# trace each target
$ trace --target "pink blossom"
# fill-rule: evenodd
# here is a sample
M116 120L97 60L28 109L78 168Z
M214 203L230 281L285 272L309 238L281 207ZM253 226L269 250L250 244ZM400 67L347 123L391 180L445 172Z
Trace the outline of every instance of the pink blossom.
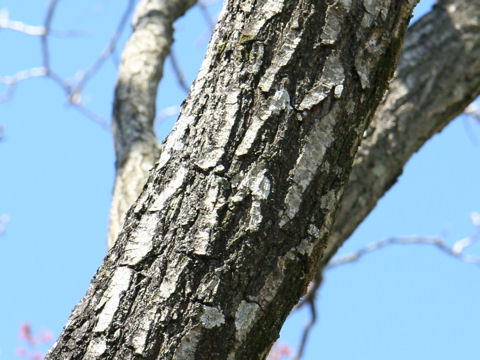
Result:
M34 339L32 335L31 326L27 323L25 323L21 325L19 331L19 338L33 345L35 345L35 343Z
M48 343L52 341L53 337L52 331L42 330L40 334L39 340L42 342Z
M19 356L24 356L26 355L26 351L25 348L21 347L17 347L15 351L16 355Z
M286 360L290 359L293 353L291 349L288 345L282 344L275 344L271 350L267 358L269 360Z

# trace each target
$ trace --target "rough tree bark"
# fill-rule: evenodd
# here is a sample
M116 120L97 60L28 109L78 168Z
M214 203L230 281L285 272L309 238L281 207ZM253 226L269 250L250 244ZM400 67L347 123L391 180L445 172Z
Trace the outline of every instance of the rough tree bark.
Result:
M380 105L355 157L352 172L334 223L327 247L321 260L319 268L321 272L338 249L375 206L377 202L396 181L409 158L429 139L463 111L480 93L480 2L469 0L439 0L432 11L417 22L408 30L400 58L396 76L389 86L388 92Z
M74 310L60 338L49 353L46 359L249 359L264 358L277 336L283 321L305 290L323 250L359 142L383 94L395 67L405 30L415 1L371 0L340 0L335 2L266 0L260 2L231 0L226 3L201 70L174 129L139 199L128 213L123 231L96 275L85 297Z

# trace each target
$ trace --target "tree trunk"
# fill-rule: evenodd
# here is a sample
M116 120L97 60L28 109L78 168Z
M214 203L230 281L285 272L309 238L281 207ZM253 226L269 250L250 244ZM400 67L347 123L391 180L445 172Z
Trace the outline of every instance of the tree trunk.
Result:
M264 359L277 336L283 321L304 291L325 248L328 234L360 139L373 115L395 67L403 37L415 1L371 0L340 0L330 3L308 0L295 2L278 0L250 1L229 0L226 4L200 72L178 120L140 197L128 213L122 233L93 280L87 294L74 310L59 340L46 356L50 359Z

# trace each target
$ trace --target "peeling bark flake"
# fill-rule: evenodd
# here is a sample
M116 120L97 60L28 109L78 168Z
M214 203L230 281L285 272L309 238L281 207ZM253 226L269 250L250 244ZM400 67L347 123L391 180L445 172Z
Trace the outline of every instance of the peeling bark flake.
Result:
M110 326L121 299L122 292L126 291L129 287L133 271L133 270L123 266L117 268L106 291L96 309L100 311L97 322L93 330L95 332L103 332Z
M318 81L307 94L306 94L298 108L299 111L309 109L318 104L328 96L332 88L342 85L345 79L344 70L340 59L338 55L330 55L326 59L322 75ZM339 96L339 90L343 90L343 87L335 90L335 96Z
M219 131L216 134L214 138L208 140L207 148L200 159L195 163L198 167L204 170L208 170L214 168L218 165L221 158L225 152L225 148L228 143L232 129L235 123L235 120L239 111L239 97L241 93L241 89L236 89L234 90L230 90L226 96L225 101L225 110L217 115L215 113L215 121L218 126ZM211 126L210 122L207 126Z
M164 203L182 186L186 175L188 172L187 168L182 167L178 169L178 170L173 180L168 183L163 190L157 197L155 201L149 209L149 211L160 211L164 208Z
M285 199L285 206L286 210L280 222L281 228L290 220L294 218L300 207L303 197L304 192L310 184L319 167L324 159L326 148L330 145L333 140L333 130L335 122L337 107L334 107L330 112L314 125L307 137L306 142L299 155L291 176L292 180L292 184L289 189Z
M247 171L249 172L245 176L241 176L242 180L238 186L238 190L230 200L235 203L241 202L249 193L252 199L251 206L249 212L249 224L247 230L257 231L263 219L263 214L261 210L261 203L267 199L271 190L271 182L267 175L267 170L260 164Z
M334 44L341 30L342 23L341 22L342 14L344 10L340 10L337 3L328 6L326 14L325 24L322 30L321 38L323 44L330 45Z
M242 141L235 151L235 155L240 156L248 154L249 151L255 140L256 140L259 133L266 120L267 120L273 115L277 115L281 112L287 110L287 111L293 109L290 103L290 96L287 90L278 90L274 95L270 104L267 109L262 111L258 117L254 117L252 123L246 131Z
M165 145L158 161L158 166L163 167L167 163L171 156L171 151L181 151L185 145L185 141L184 137L187 129L195 123L195 116L180 116L171 132L166 141Z
M263 28L264 24L274 16L278 14L282 11L284 4L284 0L268 0L263 3L261 13L264 15L261 17L254 17L255 21L247 24L244 30L244 33L250 36L256 36L261 29ZM242 11L249 13L252 9L252 2L248 2L242 6Z
M241 143L237 148L235 152L236 157L237 156L247 155L256 138L261 128L264 124L264 121L257 117L255 117L250 125L246 131Z
M99 359L101 355L105 353L107 347L106 342L104 338L94 338L89 344L85 354L82 358L82 360L94 360Z
M217 292L219 284L220 284L220 279L216 276L210 279L208 277L206 280L202 280L201 284L199 285L198 292L198 296L200 300L206 302Z
M270 181L266 175L266 170L264 170L255 177L251 183L250 187L253 198L251 208L249 213L250 217L248 228L254 231L258 230L263 218L261 207L261 202L267 199L270 192L271 186Z
M147 340L148 334L151 329L151 323L148 319L154 318L157 311L158 310L154 307L148 311L148 317L143 318L136 331L131 343L134 349L135 354L140 355L144 354L147 344Z
M290 31L288 34L286 39L281 48L275 54L273 58L270 66L265 72L259 83L258 87L265 93L269 92L277 74L284 66L286 66L293 56L295 52L297 47L301 40L301 34L293 31Z
M160 285L159 293L160 297L165 299L169 298L171 294L175 292L177 286L177 282L180 275L187 264L187 260L184 258L176 258L176 261L169 263L168 267L162 281Z
M286 267L286 261L292 258L293 254L291 250L289 252L283 256L282 256L277 260L275 269L268 275L261 290L259 292L257 296L249 296L248 300L257 304L262 307L266 307L273 300L277 294L284 278Z
M126 245L121 263L123 265L128 265L133 266L137 264L152 250L153 242L153 238L158 220L156 214L152 213L148 213L143 215L130 241Z
M222 185L225 180L218 176L209 177L208 190L202 203L202 208L201 212L205 215L204 216L198 225L198 229L193 239L194 245L192 246L194 254L203 256L208 255L208 249L210 245L210 229L218 222L218 210L225 205L225 199L220 190Z

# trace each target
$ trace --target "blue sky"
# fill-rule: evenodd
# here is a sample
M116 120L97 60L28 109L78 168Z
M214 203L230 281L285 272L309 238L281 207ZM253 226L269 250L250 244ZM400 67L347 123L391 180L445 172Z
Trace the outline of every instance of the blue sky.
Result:
M0 162L3 174L0 180L0 214L5 213L10 217L6 232L0 236L0 283L3 295L0 299L0 359L15 359L15 348L21 345L17 335L19 324L30 322L35 330L48 329L58 336L72 309L84 294L106 251L105 242L114 172L113 146L110 133L69 106L61 89L50 80L41 78L24 81L18 85L12 98L0 106L0 125L4 125L4 139L0 144ZM473 359L478 357L478 330L476 325L480 322L478 268L448 257L430 246L393 246L369 255L357 263L333 269L327 273L318 300L318 322L312 333L305 359L431 359ZM480 194L479 187L480 125L467 117L461 116L434 138L412 158L398 182L340 251L345 254L373 241L400 235L443 235L450 244L476 231L469 217L472 211L480 211ZM51 66L62 76L71 77L94 61L111 37L127 1L102 0L77 2L61 0L52 27L59 30L82 30L81 36L51 38ZM177 25L175 53L188 81L193 80L203 58L208 39L208 28L198 8L194 8ZM0 34L3 53L0 59L0 76L41 65L39 38L4 30ZM88 84L83 95L88 107L109 121L118 60L109 59ZM9 9L10 18L34 25L42 24L48 1L3 0L0 7ZM158 110L180 105L186 94L178 87L168 60L158 96ZM282 331L281 341L295 347L308 316L301 311L290 318ZM157 126L159 137L165 137L176 119L172 116L161 120ZM417 17L430 8L432 1L422 1L416 11ZM130 31L128 26L121 37L117 58ZM209 9L213 16L220 10L217 4ZM470 249L479 253L480 246Z

